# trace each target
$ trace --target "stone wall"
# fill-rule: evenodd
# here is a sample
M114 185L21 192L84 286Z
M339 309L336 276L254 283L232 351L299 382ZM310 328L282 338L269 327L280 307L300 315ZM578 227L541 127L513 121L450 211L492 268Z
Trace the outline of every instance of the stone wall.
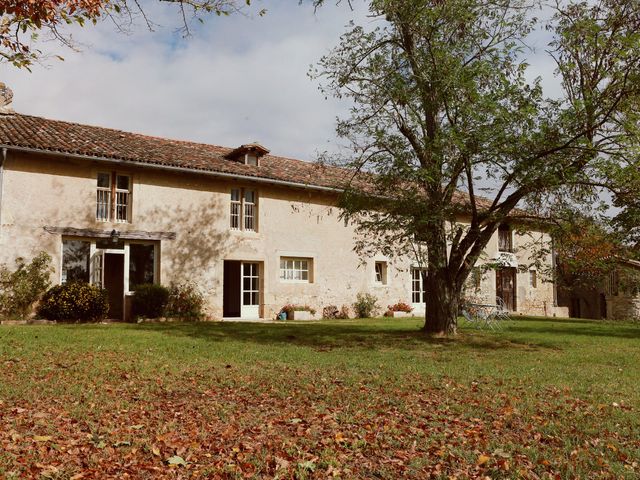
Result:
M618 295L606 295L607 311L607 319L616 320L640 320L640 297L634 296L628 296L622 294Z

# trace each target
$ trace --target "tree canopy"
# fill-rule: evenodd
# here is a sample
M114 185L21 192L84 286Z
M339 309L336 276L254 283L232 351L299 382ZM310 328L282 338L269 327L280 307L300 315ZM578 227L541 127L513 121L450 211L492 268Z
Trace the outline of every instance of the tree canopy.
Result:
M348 152L335 161L350 168L377 173L366 191L353 186L344 194L343 213L355 221L363 239L358 245L361 250L412 251L414 245L424 246L427 252L427 297L425 331L443 334L454 331L459 300L464 283L498 226L529 216L523 206L541 212L555 199L592 202L601 189L623 184L624 172L638 168L638 108L640 97L640 5L637 0L559 1L548 5L526 0L372 0L370 10L373 28L354 25L341 37L340 44L321 60L314 74L320 79L325 94L348 99L352 106L348 117L339 119L336 133L349 144ZM560 87L560 96L545 95L541 76L533 78L527 60L534 42L544 42L544 50L555 66L554 80Z

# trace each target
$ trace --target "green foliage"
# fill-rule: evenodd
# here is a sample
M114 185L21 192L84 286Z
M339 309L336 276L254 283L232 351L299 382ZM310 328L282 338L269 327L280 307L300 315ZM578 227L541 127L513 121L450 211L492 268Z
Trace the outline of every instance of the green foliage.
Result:
M377 297L371 294L367 293L358 293L356 297L356 302L353 303L353 308L355 313L358 318L369 318L374 316L379 309L378 301Z
M133 297L132 312L135 317L154 318L164 317L169 299L170 292L168 288L164 286L156 284L142 284L137 286Z
M99 287L82 282L71 282L53 287L46 292L37 309L38 315L46 319L61 321L74 320L80 322L94 322L102 320L108 315L109 306L107 292Z
M179 284L171 284L169 287L169 294L166 309L166 316L179 318L187 320L200 320L204 315L203 309L204 305L204 297L195 284L191 283L181 283Z
M53 271L51 264L51 257L45 252L41 252L28 263L21 256L15 260L16 270L10 270L6 265L0 266L0 315L11 317L24 318L30 313L33 305L46 291L51 284L50 276Z

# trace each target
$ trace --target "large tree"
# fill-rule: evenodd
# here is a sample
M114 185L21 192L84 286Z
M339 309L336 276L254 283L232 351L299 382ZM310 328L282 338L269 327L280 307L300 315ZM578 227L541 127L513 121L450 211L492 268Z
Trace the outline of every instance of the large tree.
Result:
M350 115L338 121L337 134L348 142L349 150L338 162L363 173L367 180L349 185L343 199L344 214L355 221L362 240L357 245L365 254L375 250L404 253L419 245L427 250L427 291L425 332L447 334L455 330L457 309L464 283L497 228L522 213L519 207L571 196L577 201L593 198L597 190L611 185L611 173L638 166L638 102L640 95L640 3L636 0L563 1L543 6L524 0L371 0L369 27L352 25L337 47L321 60L315 74L320 78L323 92L351 101ZM562 93L551 98L545 96L540 78L530 80L527 58L531 41L541 46L555 65L554 77ZM457 222L464 213L469 223Z

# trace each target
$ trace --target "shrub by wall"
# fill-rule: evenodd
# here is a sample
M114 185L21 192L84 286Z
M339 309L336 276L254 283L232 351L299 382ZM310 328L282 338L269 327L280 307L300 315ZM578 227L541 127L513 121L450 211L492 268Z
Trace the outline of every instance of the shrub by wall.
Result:
M15 260L16 270L11 270L5 265L0 266L0 316L12 318L23 318L31 313L33 304L45 293L51 284L50 275L52 273L51 258L46 252L41 252L28 263L21 256Z
M194 283L183 283L181 284L171 284L169 288L169 295L166 310L166 316L179 318L187 320L200 320L203 316L204 298Z
M362 318L367 318L371 317L378 311L379 307L377 303L378 300L376 296L366 293L358 293L356 298L356 302L352 305L355 313L357 317Z
M54 286L45 293L37 309L38 315L49 320L73 320L81 322L93 322L103 320L107 316L109 308L107 292L99 287L80 282L70 282L62 285Z
M132 312L135 317L153 318L157 318L166 316L166 310L169 299L170 292L168 288L164 286L156 284L143 284L137 286L132 300Z

